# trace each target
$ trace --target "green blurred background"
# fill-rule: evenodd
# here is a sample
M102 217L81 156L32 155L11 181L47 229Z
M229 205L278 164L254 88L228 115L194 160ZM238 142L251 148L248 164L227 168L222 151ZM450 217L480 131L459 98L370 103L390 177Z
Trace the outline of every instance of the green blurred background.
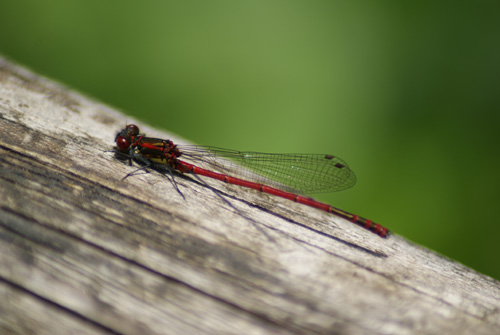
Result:
M197 143L245 150L283 152L330 153L344 158L357 174L358 182L354 188L340 193L316 195L319 199L379 222L405 237L496 278L500 278L499 172L500 70L500 6L498 1L452 2L431 1L415 2L389 1L141 1L1 1L0 6L0 53L43 74L114 106L154 126L174 132ZM110 132L110 148L115 134Z

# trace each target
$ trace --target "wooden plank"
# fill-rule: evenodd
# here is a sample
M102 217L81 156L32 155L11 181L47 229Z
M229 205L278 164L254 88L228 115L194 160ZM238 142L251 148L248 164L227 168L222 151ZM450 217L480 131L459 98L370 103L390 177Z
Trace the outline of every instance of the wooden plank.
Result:
M0 330L15 334L35 333L212 334L496 334L500 328L500 283L395 235L385 240L334 216L288 201L257 192L208 180L204 183L189 176L174 177L182 196L163 174L155 172L139 174L122 181L123 176L135 169L116 157L113 148L114 136L127 120L137 122L104 105L100 104L2 59L0 65L0 274ZM147 134L186 143L181 138L160 132L138 123Z

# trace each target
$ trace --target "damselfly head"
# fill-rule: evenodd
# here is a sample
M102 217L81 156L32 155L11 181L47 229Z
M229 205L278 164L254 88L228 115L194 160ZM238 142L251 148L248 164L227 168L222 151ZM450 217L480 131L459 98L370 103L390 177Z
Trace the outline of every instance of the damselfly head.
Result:
M139 127L133 124L129 124L116 135L115 140L117 146L119 150L123 151L127 151L134 140L134 139L139 133Z

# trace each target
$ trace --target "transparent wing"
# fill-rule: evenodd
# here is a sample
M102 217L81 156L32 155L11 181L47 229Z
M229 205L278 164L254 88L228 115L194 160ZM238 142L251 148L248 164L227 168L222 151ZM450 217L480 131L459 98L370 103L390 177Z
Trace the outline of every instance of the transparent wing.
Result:
M253 152L243 152L213 147L184 145L178 145L179 150L183 153L179 160L184 160L197 166L236 177L259 183L263 183L272 187L295 193L306 194L340 191L352 187L356 181L355 174L342 159L332 155L312 154L277 154Z

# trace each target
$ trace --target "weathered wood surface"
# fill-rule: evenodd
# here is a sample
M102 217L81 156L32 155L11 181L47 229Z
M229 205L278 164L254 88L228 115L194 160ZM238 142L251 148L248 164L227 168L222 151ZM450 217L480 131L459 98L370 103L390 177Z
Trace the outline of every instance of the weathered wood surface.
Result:
M385 240L329 214L254 191L210 181L205 185L189 177L176 177L185 200L162 174L152 172L121 180L133 168L116 158L113 149L114 135L130 118L4 60L0 61L0 334L434 334L500 334L500 283L395 235ZM146 134L168 138L173 137L141 125Z

